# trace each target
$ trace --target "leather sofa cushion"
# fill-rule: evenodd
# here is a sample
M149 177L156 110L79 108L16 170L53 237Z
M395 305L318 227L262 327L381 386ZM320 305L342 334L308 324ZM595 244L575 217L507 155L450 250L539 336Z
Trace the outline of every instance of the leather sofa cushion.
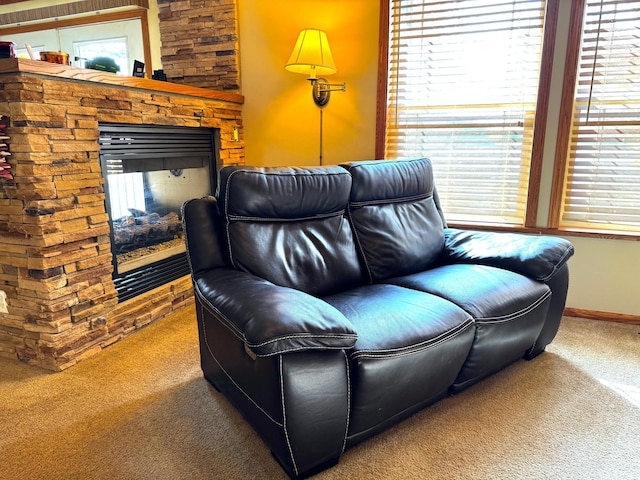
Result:
M379 356L387 356L400 355L425 348L444 339L448 335L452 335L455 331L469 327L472 322L471 316L453 303L441 297L415 290L388 284L374 284L359 287L322 298L325 302L333 306L349 320L358 336L357 341L349 353L351 357L364 355Z
M535 344L545 320L551 297L551 291L546 284L511 271L483 265L452 264L438 267L411 275L388 280L389 283L430 293L451 301L473 316L475 323L475 339L471 350L463 368L456 379L451 391L459 391L524 356Z
M349 214L370 282L375 282L386 278L413 273L430 268L439 262L444 243L443 219L434 198L435 191L431 163L427 158L407 160L355 162L343 165L353 176L353 184L349 206Z
M470 315L451 302L440 297L418 291L387 284L375 284L358 287L323 299L343 313L353 326L359 337L352 349L348 351L351 367L352 389L352 409L350 417L349 432L350 442L380 429L392 418L400 418L415 407L435 400L445 394L455 379L469 353L474 336L474 324Z
M224 220L231 264L237 269L251 273L278 285L294 288L310 294L319 296L343 290L362 283L362 271L357 255L352 230L345 216L351 187L351 177L344 169L337 167L318 168L226 167L221 170L219 202Z
M549 294L549 288L544 283L536 281L514 272L488 266L474 265L453 264L434 268L427 271L388 280L388 283L429 293L445 298L462 308L477 320L496 318L506 319L531 306Z

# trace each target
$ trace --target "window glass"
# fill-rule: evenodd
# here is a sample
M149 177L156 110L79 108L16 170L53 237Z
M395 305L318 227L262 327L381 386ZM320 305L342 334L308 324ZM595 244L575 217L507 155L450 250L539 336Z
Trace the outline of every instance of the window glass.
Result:
M91 60L97 57L107 57L113 59L119 67L118 75L132 75L135 60L145 61L142 25L140 18L131 19L44 30L0 36L0 41L12 41L16 44L17 50L23 58L29 58L25 45L30 44L38 60L40 51L60 51L69 54L71 66L84 67L87 59Z
M84 61L84 67L94 59L104 57L112 59L118 67L118 72L123 72L128 75L128 70L129 60L127 43L126 38L105 38L107 39L78 42L73 42L74 59Z
M560 220L560 227L587 229L640 232L640 44L638 40L638 27L640 23L640 1L586 0L582 36L578 59L576 84L573 104L563 106L572 119L569 137Z
M541 61L545 1L513 1L477 0L457 1L391 0L389 16L389 50L385 158L429 157L432 161L444 211L449 222L524 225Z

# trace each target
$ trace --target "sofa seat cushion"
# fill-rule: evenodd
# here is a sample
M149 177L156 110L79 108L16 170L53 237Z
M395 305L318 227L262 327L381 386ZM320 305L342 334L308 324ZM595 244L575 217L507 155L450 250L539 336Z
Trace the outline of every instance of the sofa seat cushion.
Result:
M552 292L547 285L514 272L488 266L474 265L452 264L411 275L390 279L388 283L437 295L454 303L471 315L475 321L475 339L469 355L452 389L456 392L499 370L508 364L524 356L535 344L544 323Z
M352 440L372 434L397 420L418 406L423 406L438 399L445 394L457 375L469 351L474 336L473 322L470 315L449 301L437 296L392 285L375 284L364 286L323 298L350 321L359 338L349 352L352 382L352 411L350 420L349 435Z

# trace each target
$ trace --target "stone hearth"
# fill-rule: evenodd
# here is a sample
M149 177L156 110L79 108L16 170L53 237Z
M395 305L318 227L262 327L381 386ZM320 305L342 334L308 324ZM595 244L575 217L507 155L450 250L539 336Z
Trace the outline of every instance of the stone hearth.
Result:
M62 370L120 340L137 329L192 303L193 295L190 277L184 277L120 304L113 283L109 219L105 209L105 195L99 160L98 124L102 122L215 128L220 130L220 162L226 165L244 163L241 111L243 99L241 95L181 86L169 83L123 77L40 62L6 59L0 61L0 116L7 117L12 179L0 178L0 291L6 292L8 313L0 313L0 356L14 358L52 370Z

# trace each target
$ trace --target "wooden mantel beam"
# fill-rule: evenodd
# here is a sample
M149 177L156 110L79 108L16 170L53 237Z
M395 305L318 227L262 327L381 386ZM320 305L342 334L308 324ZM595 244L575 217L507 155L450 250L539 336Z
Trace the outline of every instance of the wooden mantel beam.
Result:
M236 93L219 91L167 82L142 78L116 75L112 73L74 67L35 60L9 58L0 60L0 74L23 73L52 76L57 78L106 84L116 86L155 91L161 93L190 96L200 98L210 99L238 104L244 104L244 96Z

